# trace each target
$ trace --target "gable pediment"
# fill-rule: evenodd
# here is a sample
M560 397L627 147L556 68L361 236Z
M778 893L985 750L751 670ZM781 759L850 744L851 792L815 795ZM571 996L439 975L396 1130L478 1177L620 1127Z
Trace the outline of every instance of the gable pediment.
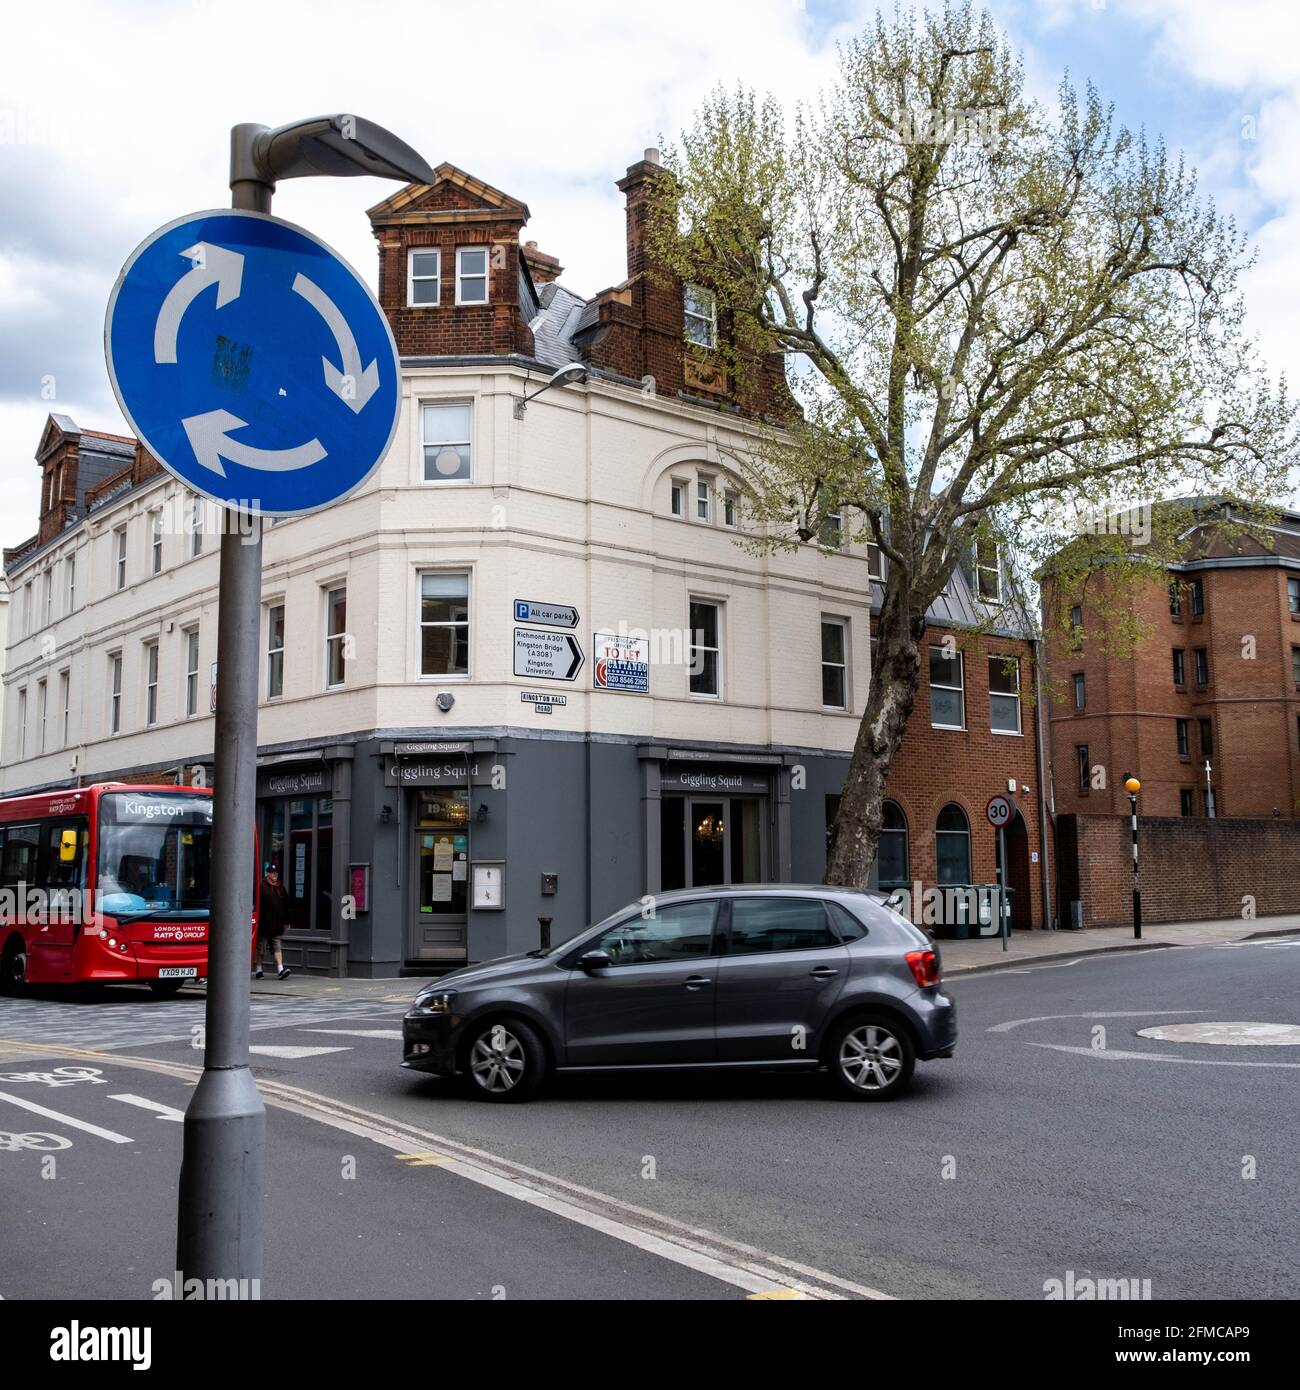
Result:
M367 211L373 226L476 220L492 220L526 222L530 215L526 204L449 163L442 163L435 169L435 181L425 184L410 184Z

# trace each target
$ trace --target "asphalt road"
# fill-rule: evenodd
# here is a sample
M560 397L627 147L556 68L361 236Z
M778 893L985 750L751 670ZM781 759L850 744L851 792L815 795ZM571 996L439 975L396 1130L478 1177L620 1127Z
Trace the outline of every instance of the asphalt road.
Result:
M953 985L962 1033L956 1058L920 1066L912 1094L890 1105L858 1105L831 1097L820 1078L746 1074L561 1079L528 1106L488 1106L398 1067L400 1002L338 1005L276 998L257 1012L254 1065L269 1099L267 1296L730 1298L789 1295L803 1265L813 1286L851 1296L877 1291L904 1298L1043 1298L1046 1281L1074 1277L1150 1279L1153 1298L1289 1298L1295 1295L1300 1174L1293 1149L1300 1048L1172 1043L1137 1036L1139 1029L1170 1022L1239 1021L1300 1024L1300 940L1099 955L962 978ZM37 1150L0 1152L0 1189L11 1239L0 1267L0 1295L149 1296L151 1281L169 1272L181 1124L113 1096L127 1092L180 1110L187 1094L195 1000L90 1006L31 999L0 1005L0 1038L23 1042L21 1062L0 1056L3 1076L63 1066L96 1067L107 1084L0 1080L0 1131L58 1133L72 1142L47 1180ZM7 1094L132 1139L120 1145L17 1106ZM685 1227L716 1236L694 1265L682 1255ZM93 1059L41 1052L42 1043L70 1044L109 1052ZM586 1217L564 1205L582 1187Z

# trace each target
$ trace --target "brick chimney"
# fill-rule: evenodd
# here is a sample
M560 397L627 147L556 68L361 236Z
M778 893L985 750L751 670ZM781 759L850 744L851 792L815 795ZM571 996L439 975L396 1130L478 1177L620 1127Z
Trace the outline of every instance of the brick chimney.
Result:
M535 286L539 287L544 284L558 280L565 270L556 257L540 252L537 242L530 240L525 243L521 252Z
M627 270L629 279L641 274L647 269L646 236L645 232L648 198L652 181L663 174L659 149L651 147L645 149L642 159L628 168L624 177L617 182L617 186L626 196L626 226Z

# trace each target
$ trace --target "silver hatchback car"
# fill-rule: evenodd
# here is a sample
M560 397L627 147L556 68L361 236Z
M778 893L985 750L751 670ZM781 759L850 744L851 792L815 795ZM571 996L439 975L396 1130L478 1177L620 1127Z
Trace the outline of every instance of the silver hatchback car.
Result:
M841 1095L862 1100L890 1100L908 1088L917 1060L951 1057L956 1043L955 1004L942 990L939 953L926 934L867 892L783 884L677 891L633 904L554 948L464 967L422 987L403 1023L404 1067L467 1079L473 1095L504 1103L530 1098L550 1073L624 1069L825 1068Z

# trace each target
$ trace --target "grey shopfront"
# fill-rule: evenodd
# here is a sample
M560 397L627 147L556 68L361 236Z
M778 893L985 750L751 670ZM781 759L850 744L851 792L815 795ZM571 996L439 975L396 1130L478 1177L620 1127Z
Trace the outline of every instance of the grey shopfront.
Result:
M818 880L825 865L825 796L839 790L846 759L818 753L684 745L559 734L524 736L467 730L464 737L426 737L413 730L408 738L363 736L352 743L264 757L258 773L258 819L262 860L276 862L291 901L285 958L294 969L377 978L428 974L538 946L546 917L555 943L646 894L705 884Z

